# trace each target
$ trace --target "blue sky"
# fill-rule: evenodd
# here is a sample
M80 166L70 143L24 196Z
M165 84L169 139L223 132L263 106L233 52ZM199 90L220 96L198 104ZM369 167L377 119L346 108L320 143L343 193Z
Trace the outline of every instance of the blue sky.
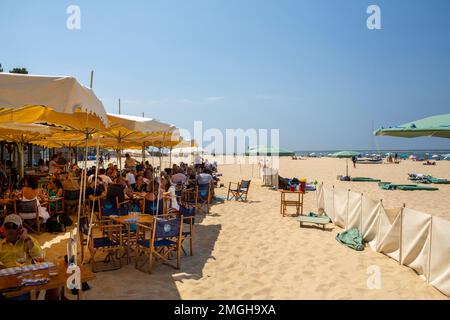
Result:
M34 74L72 75L88 86L90 70L95 70L94 90L110 112L118 112L117 99L122 98L122 113L152 117L192 130L194 120L203 120L205 128L280 128L281 146L295 150L362 149L375 147L371 133L373 120L375 127L400 124L431 115L450 112L450 4L447 0L416 1L410 0L380 1L349 0L305 1L214 0L170 1L68 1L54 0L42 1L0 0L0 61L6 70L17 66L26 67ZM376 142L380 148L450 148L450 141L443 139L405 139L379 137ZM66 27L66 7L76 3L81 9L81 30L69 31ZM367 30L367 6L375 3L381 7L382 30Z

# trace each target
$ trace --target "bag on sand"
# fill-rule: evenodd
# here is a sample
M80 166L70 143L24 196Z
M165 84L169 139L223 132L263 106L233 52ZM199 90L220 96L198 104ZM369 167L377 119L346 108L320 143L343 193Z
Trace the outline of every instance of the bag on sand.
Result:
M349 230L341 233L337 233L336 240L342 244L347 246L355 250L360 251L364 250L364 246L365 247L363 238L358 229L354 228L353 228Z
M46 223L46 228L48 232L53 233L60 233L65 231L65 227L64 223L61 222L60 217L59 215L54 215L49 218Z

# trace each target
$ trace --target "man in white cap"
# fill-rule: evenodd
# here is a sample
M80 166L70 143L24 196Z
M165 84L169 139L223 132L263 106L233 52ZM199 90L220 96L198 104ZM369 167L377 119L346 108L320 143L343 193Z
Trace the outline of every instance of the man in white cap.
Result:
M11 214L5 217L3 225L5 238L0 241L0 268L4 267L8 268L17 266L16 261L18 253L26 253L27 255L25 264L32 264L32 258L42 253L42 249L37 241L28 234L26 229L22 225L22 220L20 216L15 214Z
M0 241L0 269L4 268L17 267L17 257L26 252L26 258L25 265L32 263L32 258L42 254L42 249L37 241L28 234L26 229L22 226L22 220L20 216L15 214L9 214L4 221L3 226L5 238ZM57 300L62 296L63 288L57 288L56 289L46 290L45 300ZM27 300L31 297L29 294L25 294L13 299L15 300Z

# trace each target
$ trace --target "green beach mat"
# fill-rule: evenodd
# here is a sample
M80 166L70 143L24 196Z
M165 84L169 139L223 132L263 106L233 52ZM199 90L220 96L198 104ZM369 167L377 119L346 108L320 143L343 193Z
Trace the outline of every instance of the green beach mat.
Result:
M350 181L361 182L381 182L381 180L377 179L370 178L366 177L355 177L350 179L352 180Z
M360 251L364 250L364 246L365 248L363 237L360 232L355 228L350 229L350 230L340 233L337 234L336 239L338 242L355 250Z

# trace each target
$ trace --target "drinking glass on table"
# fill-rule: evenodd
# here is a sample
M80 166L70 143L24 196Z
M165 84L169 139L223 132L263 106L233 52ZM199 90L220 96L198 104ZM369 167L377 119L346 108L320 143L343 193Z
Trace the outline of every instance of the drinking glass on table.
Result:
M16 265L19 267L21 267L25 265L27 260L27 255L25 251L19 251L17 252L16 253Z
M43 251L39 252L38 252L32 255L32 259L37 263L41 263L45 261L45 252Z

